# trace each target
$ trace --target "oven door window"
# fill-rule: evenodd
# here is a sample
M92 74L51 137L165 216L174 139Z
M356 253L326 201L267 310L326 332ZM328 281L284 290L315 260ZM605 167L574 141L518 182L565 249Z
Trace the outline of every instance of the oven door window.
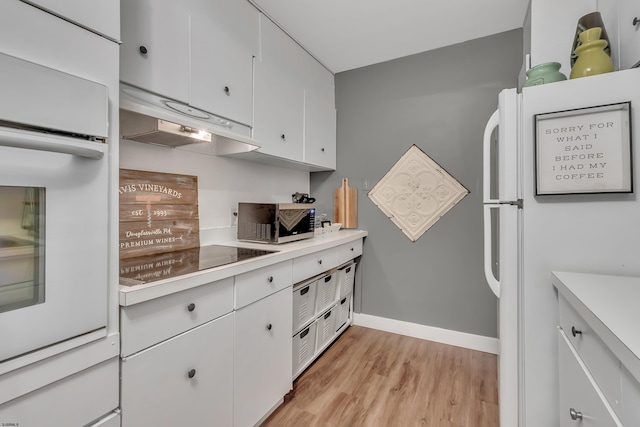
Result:
M11 311L43 303L45 299L44 250L45 239L44 228L45 189L37 187L0 186L0 313Z

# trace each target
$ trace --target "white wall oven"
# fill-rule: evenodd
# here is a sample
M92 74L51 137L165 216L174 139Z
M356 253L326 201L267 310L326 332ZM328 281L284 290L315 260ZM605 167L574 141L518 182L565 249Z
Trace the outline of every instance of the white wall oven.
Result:
M11 56L0 53L0 95L0 241L0 363L84 335L106 336L108 273L108 165L106 140L108 127L108 89L103 85Z

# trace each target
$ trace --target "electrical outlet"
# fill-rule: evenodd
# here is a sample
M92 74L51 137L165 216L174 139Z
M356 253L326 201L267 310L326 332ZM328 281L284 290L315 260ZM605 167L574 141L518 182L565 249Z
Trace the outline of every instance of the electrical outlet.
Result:
M231 226L237 226L238 222L238 212L237 207L232 207L231 210Z

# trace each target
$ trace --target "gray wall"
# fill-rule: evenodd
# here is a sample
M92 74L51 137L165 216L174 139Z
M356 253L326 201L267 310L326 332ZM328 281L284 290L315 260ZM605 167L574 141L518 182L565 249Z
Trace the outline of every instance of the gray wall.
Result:
M514 30L493 36L337 74L336 79L336 101L338 113L337 144L337 171L311 174L310 192L318 201L318 212L333 215L333 191L345 176L352 187L358 187L359 228L369 231L356 282L355 306L357 312L489 337L497 337L497 301L485 281L483 273L483 252L481 183L482 137L485 124L497 106L497 96L501 89L516 86L522 58L522 30ZM470 190L470 194L433 226L414 244L371 202L363 188L363 179L369 179L372 188L414 143Z

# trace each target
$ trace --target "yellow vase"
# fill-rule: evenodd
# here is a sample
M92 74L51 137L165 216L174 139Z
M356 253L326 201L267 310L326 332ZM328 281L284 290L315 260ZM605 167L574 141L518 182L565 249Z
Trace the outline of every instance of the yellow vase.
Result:
M581 32L580 36L581 45L576 48L575 52L577 59L570 73L570 79L571 79L606 73L614 71L613 63L611 59L604 50L609 42L600 39L601 31L601 27L595 27Z

